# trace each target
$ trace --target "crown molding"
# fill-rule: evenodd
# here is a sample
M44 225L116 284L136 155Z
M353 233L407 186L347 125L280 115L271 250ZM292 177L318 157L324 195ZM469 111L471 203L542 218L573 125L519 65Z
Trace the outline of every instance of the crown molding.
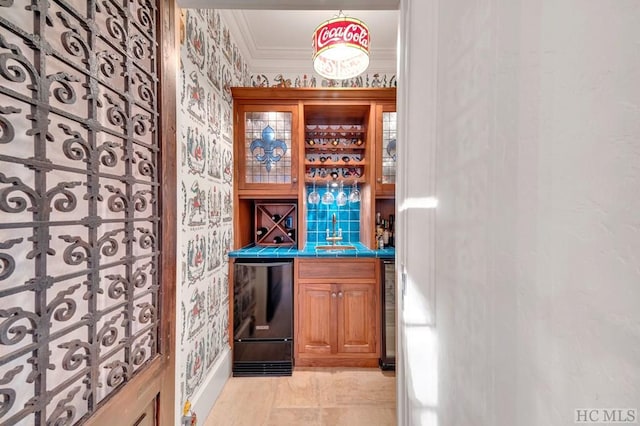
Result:
M252 39L253 38L248 32L246 21L243 16L242 11L236 10L219 10L221 19L228 29L232 40L234 41L241 53L250 70L252 63L252 59L254 54L255 46ZM244 28L242 25L244 22Z

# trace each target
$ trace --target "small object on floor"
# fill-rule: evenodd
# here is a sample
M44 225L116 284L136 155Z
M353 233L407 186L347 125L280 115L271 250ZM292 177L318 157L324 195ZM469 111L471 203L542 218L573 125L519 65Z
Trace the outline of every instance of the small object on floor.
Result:
M191 411L191 403L188 399L184 405L183 409L182 426L196 426L197 424L197 416L195 412Z

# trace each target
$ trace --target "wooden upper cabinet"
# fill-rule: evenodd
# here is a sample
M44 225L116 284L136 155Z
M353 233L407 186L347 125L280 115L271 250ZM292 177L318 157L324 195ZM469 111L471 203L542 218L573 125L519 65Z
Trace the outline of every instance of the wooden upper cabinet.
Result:
M395 137L395 108L396 88L269 88L235 87L231 89L234 102L234 141L235 187L240 198L293 198L304 195L304 181L308 183L340 180L347 186L357 182L361 185L369 185L374 189L373 176L380 176L382 187L376 189L393 195L395 178L384 175L383 159L377 154L380 141ZM381 129L390 122L388 116L377 110L392 112L393 131ZM374 157L380 165L380 174L373 165Z
M383 103L376 106L376 171L375 175L376 187L376 197L395 197L395 187L397 172L396 150L397 148L397 119L395 103Z
M236 102L234 107L235 125L234 151L235 155L235 184L239 195L270 197L297 197L298 189L298 166L299 108L297 103L281 103L255 104Z

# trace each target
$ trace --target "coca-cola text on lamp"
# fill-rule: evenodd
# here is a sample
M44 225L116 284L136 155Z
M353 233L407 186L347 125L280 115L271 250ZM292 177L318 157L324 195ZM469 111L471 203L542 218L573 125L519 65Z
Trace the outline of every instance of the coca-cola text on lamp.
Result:
M367 69L369 62L369 54L370 36L368 28L365 23L357 19L346 17L341 11L337 17L324 22L317 27L313 35L313 63L315 71L325 78L338 80L356 77Z

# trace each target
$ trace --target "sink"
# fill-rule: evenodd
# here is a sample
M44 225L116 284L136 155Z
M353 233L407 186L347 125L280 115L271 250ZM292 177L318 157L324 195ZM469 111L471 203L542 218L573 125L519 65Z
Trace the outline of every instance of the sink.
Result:
M331 251L338 250L336 251L343 250L355 250L356 248L355 246L347 245L320 245L315 247L316 250Z

